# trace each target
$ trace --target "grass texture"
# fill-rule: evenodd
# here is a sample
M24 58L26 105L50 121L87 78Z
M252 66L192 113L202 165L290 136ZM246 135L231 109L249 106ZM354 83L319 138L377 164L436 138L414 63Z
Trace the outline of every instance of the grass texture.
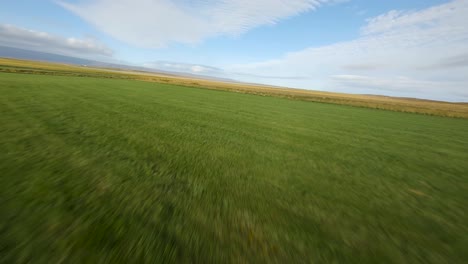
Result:
M165 84L128 80L0 73L0 263L466 263L468 243L468 120L395 112L194 88Z

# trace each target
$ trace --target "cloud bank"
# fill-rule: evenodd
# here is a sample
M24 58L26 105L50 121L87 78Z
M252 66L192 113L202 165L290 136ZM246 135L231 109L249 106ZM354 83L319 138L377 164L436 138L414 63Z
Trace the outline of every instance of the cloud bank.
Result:
M278 59L247 64L230 66L228 70L232 72L247 72L256 76L269 75L291 75L308 76L312 81L287 81L253 78L243 80L311 89L331 90L343 92L372 93L401 96L418 97L456 101L468 101L468 21L468 0L456 0L448 3L417 11L402 11L394 10L368 20L361 30L361 34L357 39L320 47L313 47L303 50L289 53Z
M221 77L225 74L223 70L215 67L197 64L184 63L167 61L156 61L150 62L141 65L148 68L166 71L175 72L195 74L202 75L207 75L217 77Z
M196 43L206 38L222 35L238 35L258 26L275 23L280 20L308 11L313 10L326 3L336 2L341 0L203 0L199 1L179 0L110 0L80 1L73 3L61 0L57 2L63 7L72 12L104 32L119 40L140 47L160 47L172 42L187 43Z
M165 71L184 73L199 75L209 76L219 78L225 78L238 79L243 77L264 78L272 79L297 80L304 80L309 78L302 76L289 76L269 75L267 76L244 73L228 72L221 68L210 66L198 64L185 63L169 61L156 61L152 62L148 62L141 65L147 68Z
M27 29L6 24L0 24L0 45L39 51L44 52L49 52L57 54L81 57L91 57L95 56L112 57L113 52L110 48L94 39L89 38L81 39L72 37L68 38L52 35L48 33Z

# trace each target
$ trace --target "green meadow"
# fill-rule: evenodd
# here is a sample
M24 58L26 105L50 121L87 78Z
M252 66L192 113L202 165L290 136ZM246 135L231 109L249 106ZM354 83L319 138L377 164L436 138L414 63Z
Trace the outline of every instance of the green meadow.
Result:
M79 77L0 73L0 263L467 263L468 256L468 120L354 107L140 81Z

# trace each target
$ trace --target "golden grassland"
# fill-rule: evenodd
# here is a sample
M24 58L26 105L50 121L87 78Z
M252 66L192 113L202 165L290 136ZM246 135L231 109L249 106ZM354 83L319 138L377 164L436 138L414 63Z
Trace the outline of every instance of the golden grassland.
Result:
M276 87L264 85L258 85L242 83L234 83L185 77L173 75L147 72L118 69L94 68L82 66L44 62L31 61L14 59L0 58L0 72L52 75L73 76L107 78L124 79L163 83L193 87L253 94L264 96L273 96L305 101L321 102L395 111L451 117L468 118L468 103L455 103L407 98L367 95L348 94Z

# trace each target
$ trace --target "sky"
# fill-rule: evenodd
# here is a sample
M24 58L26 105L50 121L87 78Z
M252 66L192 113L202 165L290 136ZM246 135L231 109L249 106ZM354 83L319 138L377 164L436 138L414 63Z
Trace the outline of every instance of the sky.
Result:
M168 71L197 74L246 82L324 91L409 97L461 102L468 102L468 0L265 0L0 0L0 45L115 63L121 63Z

